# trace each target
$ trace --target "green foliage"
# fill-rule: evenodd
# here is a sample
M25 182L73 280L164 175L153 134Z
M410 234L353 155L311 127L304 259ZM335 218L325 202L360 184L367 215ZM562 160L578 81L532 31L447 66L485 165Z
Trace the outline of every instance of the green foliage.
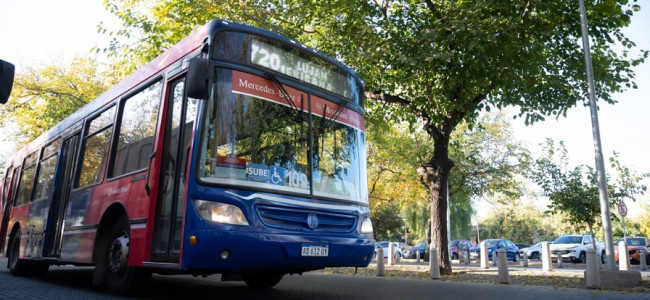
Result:
M94 60L86 58L75 58L68 64L62 64L56 63L36 69L28 69L16 76L11 100L5 105L0 108L0 126L6 126L10 124L15 124L17 130L13 139L18 142L19 146L37 137L50 128L105 91L113 82L107 74L102 74L97 71L97 64Z
M405 222L409 228L411 239L420 239L424 237L428 215L426 211L428 194L421 184L415 171L419 159L427 147L426 140L422 133L418 134L410 134L407 126L401 125L391 125L384 121L377 120L368 124L367 137L368 167L369 201L374 222L388 223L392 224L392 221L382 220L384 218L401 220L397 228L383 227L374 226L376 237L387 237L389 232L400 228L403 234ZM397 210L388 209L393 207Z
M564 213L567 220L575 225L586 224L591 231L593 226L599 224L601 211L597 177L596 171L592 168L584 165L578 166L571 170L567 168L566 150L561 142L557 147L552 139L548 139L544 147L545 156L535 160L535 166L530 173L530 178L542 188L544 195L550 198L549 212L555 214ZM636 196L644 193L647 187L640 182L649 174L638 174L621 165L617 159L617 154L610 159L612 168L616 171L616 181L612 184L608 175L608 195L610 208L615 207L616 203L628 199L634 201ZM613 218L617 218L615 214L610 209Z
M474 213L471 199L478 197L489 197L496 194L503 195L513 199L518 199L522 192L522 183L515 177L528 165L529 153L514 139L510 125L502 113L487 113L479 119L477 127L465 122L459 125L453 133L450 145L450 156L455 165L449 178L450 230L452 238L468 238L471 233L471 217Z

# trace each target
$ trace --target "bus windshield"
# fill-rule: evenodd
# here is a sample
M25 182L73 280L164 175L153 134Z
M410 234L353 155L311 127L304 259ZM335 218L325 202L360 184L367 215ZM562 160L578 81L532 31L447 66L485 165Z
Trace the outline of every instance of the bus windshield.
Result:
M216 98L208 101L205 111L206 120L203 124L199 176L203 182L242 186L250 188L336 199L368 204L365 169L365 135L363 131L363 116L349 109L340 109L338 104L307 93L287 85L288 97L282 97L279 86L270 79L234 70L218 68L217 72ZM314 146L310 152L310 143Z

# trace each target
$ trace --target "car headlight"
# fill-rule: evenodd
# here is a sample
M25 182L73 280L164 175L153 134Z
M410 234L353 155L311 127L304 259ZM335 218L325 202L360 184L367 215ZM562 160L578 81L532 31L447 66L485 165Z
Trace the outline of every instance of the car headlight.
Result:
M360 232L363 233L368 234L372 234L373 232L373 226L370 218L366 216L362 220Z
M249 225L241 209L234 205L217 202L202 200L194 200L194 204L197 211L202 218L209 221L217 223L229 224L246 226Z

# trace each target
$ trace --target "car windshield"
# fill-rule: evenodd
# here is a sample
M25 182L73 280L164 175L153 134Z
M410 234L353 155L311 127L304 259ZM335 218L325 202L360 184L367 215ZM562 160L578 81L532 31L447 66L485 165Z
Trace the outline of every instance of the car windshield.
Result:
M577 244L581 243L582 239L582 237L580 236L563 236L561 237L560 237L553 242L556 244Z
M626 242L628 246L645 246L645 242L644 239L636 238L627 238Z
M496 247L499 241L500 240L486 240L485 243L486 243L486 247L490 248L492 247Z
M378 244L377 243L377 247L381 247L384 248L388 247L388 242L382 242Z

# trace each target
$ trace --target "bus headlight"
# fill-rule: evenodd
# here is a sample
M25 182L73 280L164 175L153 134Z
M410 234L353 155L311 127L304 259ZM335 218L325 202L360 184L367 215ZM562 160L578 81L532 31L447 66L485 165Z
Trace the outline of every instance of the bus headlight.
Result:
M368 234L372 234L373 232L373 226L370 218L366 216L365 218L364 216L361 226L361 233Z
M218 223L238 225L248 226L249 225L241 209L236 206L228 204L217 202L201 200L194 200L195 207L200 216L206 220Z

